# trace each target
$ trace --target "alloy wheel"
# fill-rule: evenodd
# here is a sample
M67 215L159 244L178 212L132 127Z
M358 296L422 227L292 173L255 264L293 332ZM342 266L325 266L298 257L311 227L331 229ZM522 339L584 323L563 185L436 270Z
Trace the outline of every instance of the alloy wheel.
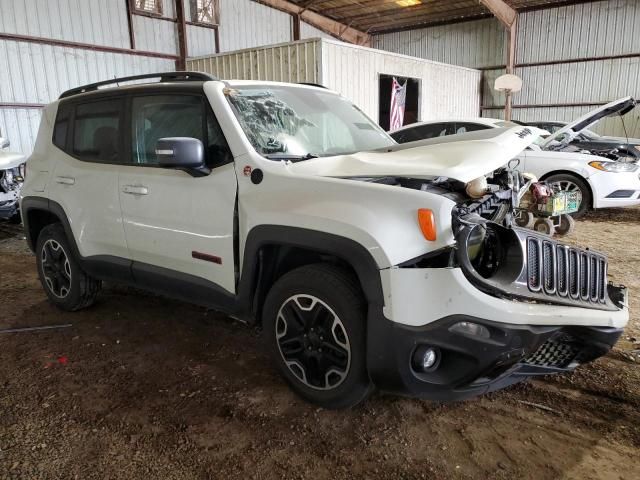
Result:
M296 378L310 388L321 390L330 390L339 386L347 376L351 362L351 351L346 329L337 314L323 301L312 295L300 294L288 298L282 305L277 315L275 333L280 353L286 365Z
M50 292L56 297L62 299L66 297L70 293L72 276L71 269L68 257L64 249L60 243L53 239L49 239L44 244L41 251L41 261L44 280Z
M555 182L551 185L557 186L561 191L573 192L574 191L581 191L580 187L571 181L569 180L562 180L560 181Z

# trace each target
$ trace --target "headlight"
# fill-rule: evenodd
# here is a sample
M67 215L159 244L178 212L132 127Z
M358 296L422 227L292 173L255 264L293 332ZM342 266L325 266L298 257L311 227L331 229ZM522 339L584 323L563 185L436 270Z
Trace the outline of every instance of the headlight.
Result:
M467 253L468 257L472 262L478 258L482 253L485 242L486 236L486 228L482 225L478 225L473 229L469 235L467 243Z
M461 230L457 235L458 248L456 254L463 270L479 279L492 279L492 281L511 283L520 275L523 263L523 252L518 238L513 230L491 223L470 225Z
M629 172L634 172L639 168L636 164L621 162L617 162L613 161L609 162L599 161L593 161L588 164L594 168L602 171L618 173Z

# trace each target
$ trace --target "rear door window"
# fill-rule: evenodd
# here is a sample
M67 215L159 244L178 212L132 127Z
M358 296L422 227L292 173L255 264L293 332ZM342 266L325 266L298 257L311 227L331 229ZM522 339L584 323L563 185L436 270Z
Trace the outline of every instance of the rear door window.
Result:
M75 113L72 148L73 155L82 160L109 163L119 163L121 159L123 139L121 134L123 103L123 99L110 99L76 105Z

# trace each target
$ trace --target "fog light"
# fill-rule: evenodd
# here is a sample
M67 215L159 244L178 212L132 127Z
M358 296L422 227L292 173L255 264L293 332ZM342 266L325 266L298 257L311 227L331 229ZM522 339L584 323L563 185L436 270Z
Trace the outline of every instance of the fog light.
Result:
M459 322L453 325L448 330L453 333L457 333L470 336L475 336L483 338L490 338L490 333L488 329L484 326L476 323L463 321L464 322Z
M425 372L430 370L434 370L438 366L440 358L439 352L437 348L425 346L419 346L416 350L413 356L413 361L414 367L418 370Z

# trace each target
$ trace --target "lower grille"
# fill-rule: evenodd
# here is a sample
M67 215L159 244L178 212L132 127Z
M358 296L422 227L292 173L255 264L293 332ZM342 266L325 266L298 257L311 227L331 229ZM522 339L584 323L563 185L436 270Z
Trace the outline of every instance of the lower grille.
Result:
M529 236L526 243L527 247L527 278L529 290L551 296L569 297L574 300L592 303L606 303L607 273L607 261L603 256L595 253L557 244L549 240Z
M544 367L567 368L576 358L580 351L580 347L573 342L573 338L568 335L564 334L547 340L539 349L524 360L526 364Z

